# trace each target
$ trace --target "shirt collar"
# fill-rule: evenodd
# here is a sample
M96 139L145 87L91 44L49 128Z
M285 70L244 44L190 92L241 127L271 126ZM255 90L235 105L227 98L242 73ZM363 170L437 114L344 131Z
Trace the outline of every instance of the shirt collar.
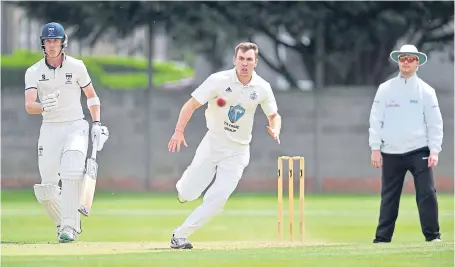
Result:
M253 69L252 77L249 83L246 85L244 86L253 86L257 85L258 79L257 74ZM243 85L239 80L237 75L235 67L232 69L231 70L231 77L233 82L238 83Z
M400 82L409 83L414 83L416 82L418 78L417 73L416 73L412 76L410 78L406 78L402 77L401 73L399 72L397 76L397 77Z
M48 64L47 60L48 59L44 58L44 62L47 67L52 70L56 69L56 68ZM63 57L63 58L62 62L59 67L61 68L62 67L64 62L65 62L66 58L66 54L62 53Z

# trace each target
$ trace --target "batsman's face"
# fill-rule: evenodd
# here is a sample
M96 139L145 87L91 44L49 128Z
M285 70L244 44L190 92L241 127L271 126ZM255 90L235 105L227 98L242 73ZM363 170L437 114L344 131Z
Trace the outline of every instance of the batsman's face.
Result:
M400 71L401 72L404 74L412 74L416 72L419 65L419 61L417 56L411 55L403 54L405 55L400 55L398 62Z
M252 75L253 71L257 64L257 59L254 50L251 49L246 51L238 50L237 54L234 58L234 64L238 75L240 76L244 76L248 77Z
M44 40L44 45L46 54L50 57L57 57L59 54L61 50L62 40L60 39L48 39Z

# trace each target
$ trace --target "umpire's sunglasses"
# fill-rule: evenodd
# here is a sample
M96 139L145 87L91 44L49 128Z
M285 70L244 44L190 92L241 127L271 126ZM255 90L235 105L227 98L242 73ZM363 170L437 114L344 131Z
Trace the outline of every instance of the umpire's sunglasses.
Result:
M400 56L399 59L400 62L404 63L406 61L409 63L413 63L414 61L418 61L418 58L414 56Z

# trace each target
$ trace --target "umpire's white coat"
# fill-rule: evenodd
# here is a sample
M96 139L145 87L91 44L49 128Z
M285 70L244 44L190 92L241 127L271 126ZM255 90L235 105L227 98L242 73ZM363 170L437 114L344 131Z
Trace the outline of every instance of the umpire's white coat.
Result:
M370 115L369 144L372 149L381 149L383 153L400 154L405 153L423 147L428 146L431 152L439 153L442 149L443 133L443 122L435 90L417 76L417 73L407 80L399 75L381 84L378 89L372 106Z

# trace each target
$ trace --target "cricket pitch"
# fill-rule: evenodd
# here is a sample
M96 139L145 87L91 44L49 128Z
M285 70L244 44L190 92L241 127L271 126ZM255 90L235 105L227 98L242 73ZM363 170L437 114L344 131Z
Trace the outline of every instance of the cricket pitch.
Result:
M56 243L38 243L34 244L24 243L2 243L1 248L3 256L18 256L49 255L72 255L111 254L163 252L174 250L169 247L169 243L159 242L81 242L62 244ZM219 241L215 242L199 242L192 244L196 247L192 250L227 250L252 249L270 247L268 248L310 246L319 246L340 245L340 244L321 242L296 242L244 241Z

